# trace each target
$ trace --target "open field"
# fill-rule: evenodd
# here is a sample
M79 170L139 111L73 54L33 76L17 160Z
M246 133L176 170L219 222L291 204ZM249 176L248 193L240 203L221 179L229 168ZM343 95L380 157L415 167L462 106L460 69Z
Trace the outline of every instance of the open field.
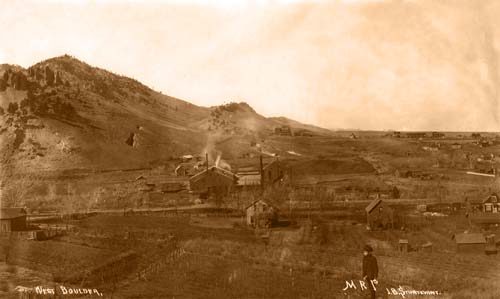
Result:
M9 249L8 268L1 268L2 274L17 285L32 287L38 284L63 284L63 277L71 278L64 283L75 286L96 287L110 298L359 298L364 295L360 288L344 290L347 281L361 279L361 249L366 244L373 245L380 268L379 295L383 298L397 298L402 296L389 294L391 289L438 290L440 295L426 298L497 298L500 261L498 255L471 254L457 255L455 241L451 239L455 233L471 231L500 235L497 227L483 228L470 226L462 208L452 212L441 207L446 216L427 216L416 212L417 205L463 203L465 198L478 201L498 189L498 178L469 175L466 171L478 169L462 156L469 151L475 160L485 154L500 155L499 145L481 148L464 138L462 150L452 150L446 145L451 139L429 140L397 139L379 135L361 134L359 140L338 136L302 137L268 136L258 142L266 152L277 153L286 170L284 182L261 193L253 190L230 196L218 203L207 200L195 203L196 196L188 191L189 177L174 176L173 171L178 160L167 161L162 165L124 170L114 169L96 171L81 169L40 173L33 181L26 201L33 224L69 226L65 234L49 241L9 240L2 250ZM290 225L267 230L254 230L246 226L243 208L261 195L277 206L281 218ZM367 231L365 208L375 197L380 197L396 211L396 227L383 231ZM246 153L251 152L248 140L233 137L222 144L239 143L238 149L224 161L233 167L258 167L258 156L249 157ZM398 252L399 239L407 239L411 247L415 249L432 242L432 252L422 251ZM445 144L439 151L426 151L423 147L436 142ZM164 184L183 186L180 190L159 192ZM0 286L5 294L15 294L12 284ZM92 280L84 273L100 273L101 280ZM11 269L27 274L30 280L23 279ZM75 217L70 217L71 213L82 213L85 217ZM493 167L498 167L498 161L487 162ZM265 157L266 163L277 158Z
M387 294L386 289L404 287L417 290L439 290L441 298L495 298L496 286L494 282L500 278L500 260L498 256L472 255L456 255L454 242L450 239L453 233L467 228L467 223L462 215L433 218L414 230L367 231L361 219L345 219L341 220L314 218L311 225L307 217L293 226L261 231L250 230L241 225L241 219L225 217L220 218L188 216L95 216L72 222L74 228L64 236L52 241L11 241L9 262L14 268L24 267L41 271L50 275L31 273L32 280L15 280L17 284L28 287L43 283L57 283L57 274L69 269L85 271L105 262L122 253L133 251L138 257L123 275L108 276L101 282L83 282L83 286L97 287L109 298L185 298L349 298L357 298L363 294L359 289L344 290L347 280L360 280L361 249L367 242L373 246L380 265L379 294L384 298L398 298ZM433 252L418 252L400 253L397 248L399 238L407 238L413 247L428 242L433 242ZM478 286L479 297L466 295L470 287L459 283L465 279ZM13 294L12 286L4 286L4 291ZM491 290L485 286L491 281Z

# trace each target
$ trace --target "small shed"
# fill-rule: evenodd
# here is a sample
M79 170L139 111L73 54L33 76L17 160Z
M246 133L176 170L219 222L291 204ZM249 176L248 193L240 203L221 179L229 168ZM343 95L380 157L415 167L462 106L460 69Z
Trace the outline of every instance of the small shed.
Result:
M398 244L399 246L399 251L402 252L407 253L409 250L409 243L407 239L400 239Z
M394 210L383 202L380 198L377 198L370 202L370 203L365 209L366 214L367 218L367 224L370 229L380 229L393 228L394 222Z
M26 224L27 214L25 208L0 208L0 232L5 232L20 231L25 230L27 226Z
M453 237L456 243L458 253L485 253L486 240L482 233L461 233L459 234L455 234Z
M500 199L497 193L493 193L483 200L482 204L483 212L488 213L499 213L500 211Z
M269 227L273 225L278 219L278 209L274 206L267 202L263 200L256 200L245 208L246 216L246 221L247 225L255 227Z

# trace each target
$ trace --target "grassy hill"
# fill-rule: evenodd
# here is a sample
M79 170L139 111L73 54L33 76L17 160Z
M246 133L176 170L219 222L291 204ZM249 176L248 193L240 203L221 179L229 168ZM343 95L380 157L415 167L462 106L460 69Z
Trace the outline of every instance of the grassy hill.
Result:
M275 127L283 125L283 120L261 116L246 103L233 103L212 107L201 107L153 90L137 81L87 64L67 55L44 60L27 68L6 64L0 65L0 157L2 186L9 186L9 180L51 173L83 169L92 171L148 168L176 164L179 156L187 154L202 154L208 151L211 161L218 155L225 157L236 157L247 152L258 152L257 148L251 146L250 141L257 142L272 134ZM289 126L301 128L306 125L290 121ZM324 129L307 127L317 133L326 133Z

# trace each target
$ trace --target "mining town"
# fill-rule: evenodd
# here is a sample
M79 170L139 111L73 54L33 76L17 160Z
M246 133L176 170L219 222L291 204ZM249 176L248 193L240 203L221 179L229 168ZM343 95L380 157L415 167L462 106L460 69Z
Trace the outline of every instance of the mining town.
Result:
M116 298L120 299L171 298L235 299L396 298L500 298L500 136L499 77L500 5L495 1L316 1L276 1L234 4L197 1L165 1L148 2L82 1L25 1L0 9L3 31L0 49L0 299ZM23 18L18 11L30 11Z

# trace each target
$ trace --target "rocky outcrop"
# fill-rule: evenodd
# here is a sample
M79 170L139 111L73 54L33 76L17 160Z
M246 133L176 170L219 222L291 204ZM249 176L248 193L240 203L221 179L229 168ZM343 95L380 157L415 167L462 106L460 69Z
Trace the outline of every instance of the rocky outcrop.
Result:
M8 86L15 88L13 89L22 90L27 90L29 85L28 77L21 71L13 71L9 69L7 69L0 78L0 91L5 91Z
M55 79L55 75L54 71L51 70L49 66L45 66L44 70L45 76L46 84L50 86L54 84Z
M2 78L0 78L0 92L5 91L7 87L7 82Z
M34 70L35 76L35 80L39 82L44 79L44 74L42 69L38 67L35 67L35 72Z
M55 85L62 85L63 83L62 79L61 78L61 73L58 71L56 71L55 76Z
M28 80L25 74L19 71L12 74L12 80L11 78L12 87L16 89L17 90L27 90L28 88Z

